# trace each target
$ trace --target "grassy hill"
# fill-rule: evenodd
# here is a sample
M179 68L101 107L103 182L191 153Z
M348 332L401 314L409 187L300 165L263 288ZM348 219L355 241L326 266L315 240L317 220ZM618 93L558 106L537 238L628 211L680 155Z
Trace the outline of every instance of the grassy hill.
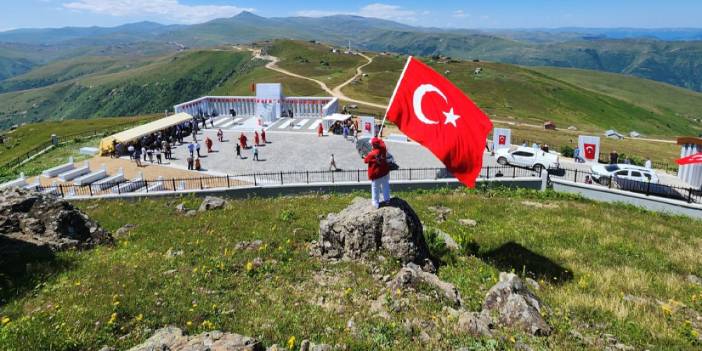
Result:
M684 135L702 130L702 124L692 119L690 114L702 103L702 95L667 85L632 77L626 80L618 80L619 75L595 72L603 79L589 78L590 83L594 80L610 89L589 88L575 76L561 79L561 72L567 75L569 71L555 70L540 70L498 63L461 61L441 64L429 60L431 66L442 73L470 96L485 111L496 119L508 119L537 124L552 119L561 129L573 125L579 128L600 131L607 129L616 129L622 132L634 130L644 134L665 136ZM373 63L364 69L369 75L357 84L350 85L345 89L346 95L381 103L387 103L406 59L400 56L380 55L375 58ZM637 99L634 87L637 83L648 90ZM473 71L479 66L483 71L476 75Z
M458 287L467 310L478 310L487 290L496 282L499 271L512 271L539 281L536 293L548 308L544 318L555 328L550 337L535 337L508 329L496 329L494 338L476 338L455 330L456 322L443 309L444 303L422 288L382 300L388 304L389 319L374 317L369 301L377 299L386 283L376 277L395 274L400 265L391 259L331 264L308 255L310 241L318 239L319 215L345 208L354 196L325 195L231 200L226 209L187 217L175 215L174 206L182 200L190 207L200 205L195 198L130 201L102 201L77 203L111 232L129 222L136 226L113 245L86 251L60 253L44 261L31 261L24 276L0 270L0 318L5 320L0 328L0 340L5 350L49 349L56 350L100 349L104 344L122 350L144 341L157 328L172 324L192 334L215 329L257 337L266 345L286 345L291 336L296 336L295 350L303 339L331 344L345 344L349 350L453 350L463 347L478 350L512 350L521 342L536 350L603 350L612 338L636 349L698 350L701 323L694 317L702 312L702 289L685 279L688 274L701 275L699 221L651 213L630 207L585 201L551 193L496 191L445 191L396 194L410 202L425 225L442 229L462 244L458 253L447 253L441 241L429 238L431 249L443 262L437 275ZM427 207L441 205L453 209L446 222L438 223ZM256 250L235 249L236 243L262 239L263 245ZM457 223L460 218L475 218L477 226L468 228ZM251 264L258 258L263 265Z
M49 142L52 134L62 137L94 132L101 132L134 125L146 122L158 117L160 115L144 115L146 116L128 117L97 118L82 120L49 121L24 125L19 127L15 130L1 133L6 137L5 143L0 145L0 165L19 156L40 145Z
M208 50L204 51L194 51L162 57L147 64L142 64L137 67L116 72L80 76L79 78L35 89L0 94L0 127L18 123L52 119L85 118L120 115L131 115L162 112L171 108L174 104L206 94L232 76L248 72L251 62L249 53L219 50ZM82 71L87 66L79 66Z

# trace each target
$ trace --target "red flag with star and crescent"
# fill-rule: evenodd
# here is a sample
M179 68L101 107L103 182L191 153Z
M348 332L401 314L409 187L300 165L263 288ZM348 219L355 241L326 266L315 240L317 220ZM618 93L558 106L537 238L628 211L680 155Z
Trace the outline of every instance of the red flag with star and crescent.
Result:
M469 187L475 187L475 181L481 170L487 135L493 127L492 122L464 93L447 79L419 60L409 57L392 97L385 117L397 125L402 132L431 151L459 181Z

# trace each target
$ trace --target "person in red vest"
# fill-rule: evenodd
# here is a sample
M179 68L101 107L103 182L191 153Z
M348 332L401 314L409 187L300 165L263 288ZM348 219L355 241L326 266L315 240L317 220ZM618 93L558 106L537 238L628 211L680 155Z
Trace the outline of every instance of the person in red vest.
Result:
M247 137L243 134L245 133L241 133L240 138L239 136L239 141L242 148L243 149L247 149Z
M319 137L323 136L323 126L321 122L318 126L317 130L318 136Z
M206 137L205 142L207 149L208 153L210 153L212 152L213 140L208 137Z
M384 203L390 200L389 174L390 168L387 159L387 149L382 139L375 137L371 141L372 149L364 159L364 162L368 164L368 177L371 182L372 205L377 209L380 205L380 192L382 191Z
M267 143L265 130L262 130L261 133L261 137L264 144L266 144Z
M257 147L259 144L259 135L258 131L255 131L254 134L254 143Z

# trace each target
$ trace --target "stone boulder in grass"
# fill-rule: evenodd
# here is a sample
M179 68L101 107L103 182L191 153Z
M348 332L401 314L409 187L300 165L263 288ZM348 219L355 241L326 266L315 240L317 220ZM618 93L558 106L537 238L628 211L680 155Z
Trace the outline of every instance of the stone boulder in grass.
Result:
M99 244L113 243L113 238L109 232L103 229L100 225L70 203L56 196L18 189L5 189L0 192L0 261L7 263L16 260L22 260L32 256L43 256L56 251L71 249L87 249Z
M369 199L355 198L349 206L338 213L332 213L320 221L319 239L317 249L320 256L331 259L361 259L378 250L382 250L404 263L413 262L421 264L429 257L429 250L424 238L422 223L412 207L405 201L395 197L376 210Z

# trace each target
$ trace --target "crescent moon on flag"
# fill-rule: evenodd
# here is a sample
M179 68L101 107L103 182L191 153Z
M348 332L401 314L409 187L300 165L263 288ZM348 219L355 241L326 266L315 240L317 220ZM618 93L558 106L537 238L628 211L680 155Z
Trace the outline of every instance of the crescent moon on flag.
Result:
M594 152L594 147L592 146L588 146L584 149L588 152Z
M422 101L425 94L432 92L439 94L444 100L444 101L448 102L446 96L439 89L434 86L430 84L422 84L414 91L413 96L413 106L415 113L417 117L422 123L427 124L438 124L439 122L434 120L428 119L424 114L422 110Z

